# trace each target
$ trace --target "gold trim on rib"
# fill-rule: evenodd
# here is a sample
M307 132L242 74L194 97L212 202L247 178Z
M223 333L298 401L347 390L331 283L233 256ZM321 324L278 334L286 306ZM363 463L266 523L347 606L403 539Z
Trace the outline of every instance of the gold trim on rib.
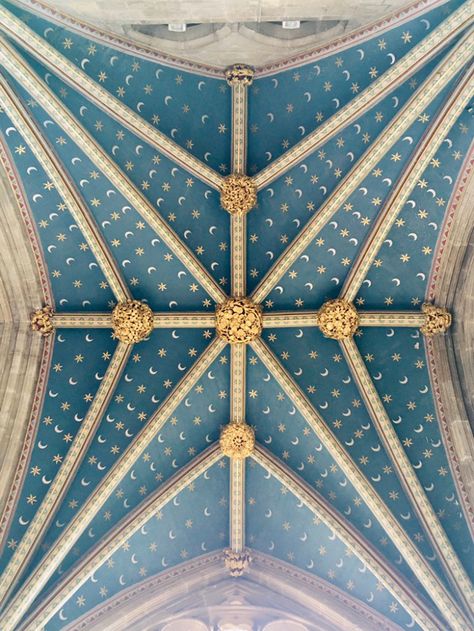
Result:
M246 294L246 279L247 267L246 263L247 253L247 218L246 214L240 215L234 214L230 216L231 244L231 278L232 296L237 297L244 297Z
M153 326L155 329L176 328L215 328L215 313L197 312L153 312ZM112 328L112 313L104 312L81 312L55 313L54 311L51 317L54 328Z
M226 344L219 338L215 338L194 365L177 385L148 421L144 427L127 448L96 489L73 518L50 550L44 556L41 563L31 574L9 603L0 619L1 631L14 631L21 619L57 568L112 492L116 485L123 477L145 448L161 429L169 417L223 349Z
M285 311L280 311L276 312L263 312L263 328L278 328L301 327L318 327L318 311L301 311L297 312Z
M425 321L425 315L420 311L375 311L357 311L359 318L359 326L368 327L419 327L423 325ZM290 311L268 312L263 312L263 328L270 328L313 327L318 327L318 311L300 311L294 312Z
M144 196L98 144L94 139L77 121L43 81L42 83L24 60L13 47L0 36L0 62L9 73L22 85L27 89L30 94L57 124L63 129L112 184L123 195L190 272L214 301L220 303L226 298L222 290L189 249L179 238ZM0 17L3 10L0 6Z
M112 328L112 313L104 312L79 312L77 313L71 312L69 313L53 313L51 317L54 328Z
M413 507L420 522L429 536L432 545L450 580L468 611L473 610L474 600L474 593L472 585L433 508L414 470L380 398L366 367L356 344L353 339L347 339L340 342L348 365L381 441L396 471L403 488Z
M245 422L246 388L246 358L247 344L230 344L231 356L231 422Z
M416 328L422 326L425 321L425 315L420 311L377 311L358 311L359 319L359 323L361 327L411 327Z
M115 552L132 536L171 501L201 475L208 470L222 458L218 444L214 444L186 465L182 467L178 473L165 482L118 525L98 544L90 550L80 562L69 571L44 601L40 603L35 611L27 621L26 631L35 631L39 628L44 626L66 602L77 589Z
M368 151L360 159L314 216L277 260L252 293L251 298L256 302L261 302L315 238L318 233L338 210L351 193L355 190L383 156L422 112L433 99L472 56L472 38L468 33L453 47L448 55L442 60L400 111L381 133Z
M246 459L231 458L230 463L230 546L234 552L241 552L245 546L245 475Z
M230 546L234 552L241 552L245 546L245 471L246 463L245 459L230 458L230 500L229 504L230 512ZM246 376L247 344L234 344L230 346L231 352L231 423L246 423Z
M354 530L347 520L318 493L314 490L310 486L270 452L258 443L251 458L261 466L284 486L337 536L369 569L392 595L423 629L438 631L439 623L425 604L417 597L413 587L407 584L402 576L397 572L390 565L361 534Z
M474 3L470 0L454 12L425 38L381 76L343 108L292 148L270 164L253 178L258 190L262 189L313 152L320 146L356 119L370 107L379 101L388 93L396 88L444 47L458 34L472 22L473 8Z
M24 47L41 62L75 89L84 95L117 121L186 170L214 188L219 189L223 180L222 176L192 155L162 133L92 79L38 35L5 7L0 7L0 29L18 44Z
M56 156L37 126L33 122L30 115L18 98L12 98L12 89L5 79L0 76L0 104L25 141L53 184L59 195L65 203L87 242L92 253L96 259L117 301L125 301L131 296L126 283L89 209L81 196L64 173Z
M153 319L154 328L214 328L216 323L215 313L197 312L154 312Z
M231 172L244 175L246 173L247 153L247 138L248 94L248 88L246 83L242 81L234 81L232 84L232 143Z
M82 424L46 494L3 573L0 578L0 601L5 602L8 595L12 590L41 541L52 519L67 491L70 483L78 469L86 452L90 445L128 360L132 347L126 344L118 343L104 377Z
M251 346L266 367L276 379L281 387L324 445L341 470L351 482L363 500L392 540L415 575L451 626L457 631L468 631L471 627L464 614L438 577L382 500L312 405L294 380L281 365L267 346L260 338L252 341Z
M232 138L231 161L231 172L240 175L245 175L247 163L247 142L248 92L248 82L236 79L231 81L232 97ZM243 214L230 214L231 238L231 294L236 297L242 297L246 295L246 259L247 237L247 222L245 211Z
M422 139L373 225L372 229L358 253L345 280L340 297L353 301L398 215L449 131L455 123L457 119L471 99L474 92L474 73L472 69L460 82L452 92L438 115L431 124L426 134Z

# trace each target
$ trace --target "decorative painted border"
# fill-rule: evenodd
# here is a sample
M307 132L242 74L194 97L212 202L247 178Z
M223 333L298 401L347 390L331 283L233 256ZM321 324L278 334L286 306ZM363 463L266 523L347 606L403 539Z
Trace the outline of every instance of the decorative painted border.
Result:
M259 569L262 566L269 569L272 575L276 572L289 578L292 584L295 580L305 587L310 587L312 591L317 590L322 592L339 601L344 605L365 618L374 624L378 630L391 631L399 631L399 626L380 614L375 610L367 606L359 600L351 597L346 593L328 582L313 575L290 564L260 552L252 551L253 563L253 568Z
M6 543L6 537L10 529L12 519L16 510L25 478L27 474L31 456L40 424L39 416L42 409L46 393L48 378L50 370L54 344L54 337L52 336L45 339L35 390L32 407L30 414L30 419L26 428L24 439L19 458L7 501L0 519L0 553L2 552Z
M134 346L119 342L110 361L104 376L86 415L61 465L13 555L0 578L0 600L6 600L39 545L74 477L94 437L99 424L120 380Z
M273 375L284 391L306 420L314 432L325 446L329 453L351 481L354 487L395 544L413 572L435 603L439 610L454 629L469 629L469 625L466 621L457 604L435 573L377 493L372 487L363 474L308 400L306 396L267 346L260 338L251 343L252 348L269 372Z
M348 196L355 190L384 154L424 109L438 91L445 86L454 75L470 58L472 54L472 46L469 41L469 35L462 38L446 57L436 67L430 75L397 115L378 137L376 141L349 172L320 209L299 233L266 274L252 293L251 298L257 302L261 302L272 288L291 266L297 258L308 246L322 228L337 211Z
M431 386L437 409L437 415L440 426L443 443L446 452L452 475L465 517L471 532L474 533L474 508L471 503L463 480L455 443L452 436L441 393L436 366L434 345L432 340L426 340L425 348L428 361L428 366ZM454 187L436 246L426 292L427 301L434 301L439 277L438 273L441 265L446 245L449 239L455 218L462 208L462 203L469 180L473 177L474 157L474 140L467 154Z
M287 151L254 176L253 180L259 190L294 166L310 154L331 136L337 133L397 87L450 42L472 22L472 15L469 11L469 5L463 5L453 13L409 52L342 108ZM420 87L402 109L392 120L387 127L392 128L410 109L417 96L424 93ZM443 67L443 59L436 69L424 83L424 87L440 78L435 72ZM386 129L377 139L377 144L386 134ZM452 54L448 53L447 58L453 58ZM465 55L465 60L469 61L469 55ZM469 39L465 34L464 39Z
M86 527L89 520L94 517L112 490L130 467L138 456L160 430L163 425L192 387L217 357L225 346L225 342L219 338L214 338L193 366L175 387L150 418L148 422L132 441L123 453L121 457L104 478L79 511L70 522L56 542L54 548L47 552L43 558L42 562L25 581L9 603L2 618L3 630L13 631L34 600L54 571L57 566L67 554Z
M0 5L0 28L4 34L21 46L26 47L39 61L47 66L59 77L112 117L184 169L197 177L202 181L214 188L219 189L223 181L222 176L144 119L132 109L86 74L59 51L38 35L6 8ZM2 47L7 53L3 60L6 69L32 93L38 78L30 69L22 56L11 46L6 41L2 41ZM50 93L49 97L57 109L62 112L64 108L63 103L44 85L43 90ZM16 65L8 62L13 58L23 69L23 73L18 76ZM87 143L89 135L85 130L83 144ZM98 143L94 143L99 151L103 152ZM43 109L49 110L47 102ZM123 174L123 179L129 179ZM80 126L76 120L76 126Z
M26 428L24 440L9 495L4 507L0 520L0 554L4 547L7 534L19 499L19 495L25 478L38 427L38 416L43 406L52 355L54 342L53 338L45 339L30 415L30 419ZM3 166L17 203L28 237L36 263L41 288L45 304L53 305L54 301L45 259L41 244L20 178L13 159L2 134L0 134L0 162Z
M319 600L315 592L319 592L340 603L348 610L344 615L353 612L358 618L362 617L373 625L373 629L384 631L399 631L399 627L384 616L355 598L326 581L294 566L260 552L251 550L253 560L252 569L246 580L266 587L270 578L271 588L277 593L282 584L289 585L291 589L297 590L299 595L303 592L304 603L299 602L308 609L315 606L314 600ZM196 581L203 581L224 579L226 575L222 565L222 550L181 563L166 571L142 581L120 592L114 597L100 604L66 627L64 631L80 631L88 628L105 615L132 600L140 594L146 594L161 588L168 591L175 587L177 582L181 583L189 577L189 581L197 574ZM353 629L360 628L355 620ZM280 583L275 587L274 582Z
M426 295L427 301L432 302L435 297L435 293L438 280L438 274L446 244L449 238L454 219L461 202L468 182L474 167L474 139L465 158L454 186L452 194L448 204L448 207L438 239L433 257L433 261L427 286Z
M231 168L232 174L245 175L247 166L248 102L248 91L250 83L236 79L230 80L232 93L232 135L231 158ZM231 284L233 296L246 296L247 271L246 267L247 257L247 224L246 213L241 214L232 214L230 218L231 250Z
M412 587L399 573L389 561L380 556L376 549L324 498L304 481L291 469L274 455L261 445L257 445L254 454L250 457L283 485L333 532L337 533L337 537L363 562L407 612L422 628L436 631L438 626L432 612L422 600L418 598Z
M157 329L178 328L214 328L216 323L215 313L211 312L153 312L153 328ZM113 328L112 315L112 311L108 312L52 312L51 319L54 328Z
M391 228L411 193L443 141L470 100L474 91L474 68L466 76L462 77L457 86L449 93L441 109L429 126L411 158L376 219L372 228L357 255L346 278L339 296L353 302L360 287Z
M352 376L366 407L373 424L397 475L402 487L430 540L432 546L436 552L440 561L458 594L460 601L464 602L468 611L472 608L474 601L474 595L472 586L468 576L443 528L433 507L426 494L422 484L416 474L400 439L397 434L367 369L355 341L351 338L342 341L340 345ZM462 617L458 620L462 623Z
M73 627L69 624L64 631L79 631L83 629L88 629L91 624L102 617L110 611L131 600L139 594L148 592L155 588L162 586L163 590L173 587L178 579L181 584L186 579L187 575L199 572L198 580L206 579L211 572L217 576L225 577L225 571L222 562L223 551L218 551L183 562L166 571L152 577L145 579L134 585L121 591L114 597L98 605L79 619L74 620Z
M425 316L420 310L416 311L398 311L394 310L380 311L374 310L372 311L357 311L360 327L378 327L382 326L403 327L419 327L423 325L425 321ZM283 311L263 313L263 328L314 327L318 326L319 311L311 311Z
M143 44L138 44L129 38L112 33L65 13L49 7L39 0L15 0L17 5L41 15L62 26L66 27L83 35L122 51L167 65L212 77L222 78L222 70L217 67L187 60L168 54ZM261 66L256 68L256 76L263 77L319 59L371 38L377 33L385 32L389 29L404 23L440 5L444 4L445 0L421 0L390 13L385 16L346 35L333 40L310 50L274 63Z
M346 49L356 44L363 43L375 36L405 23L445 3L446 0L424 0L413 4L409 4L403 8L349 33L344 36L334 39L309 51L303 52L277 62L270 63L256 68L256 78L270 76L284 70L292 69L311 62L323 59L328 56Z
M2 75L0 79L0 103L26 143L54 185L61 198L67 204L69 211L89 245L90 249L103 273L117 301L124 301L131 298L130 291L116 262L113 257L109 247L102 236L83 198L68 179L64 167L60 162L38 127L33 121L21 100Z
M225 294L216 282L204 268L193 253L181 240L158 213L144 196L98 144L95 140L76 120L46 85L42 83L12 46L0 37L0 58L8 72L20 82L59 125L83 151L130 203L157 234L168 246L213 299L217 302L224 300ZM0 5L0 16L5 12Z
M42 290L44 303L54 307L54 298L43 250L41 243L22 183L21 177L16 168L15 162L10 152L7 144L2 133L0 133L0 161L4 168L18 205L21 216L23 220L36 262L40 284Z
M234 552L240 552L244 549L246 540L245 531L246 486L245 481L246 468L245 460L232 458L230 464L230 481L229 496L230 494L229 509L230 513L229 518L229 542L230 546Z
M191 483L223 458L218 444L215 443L202 452L154 491L149 497L144 500L133 510L122 518L115 527L82 557L39 604L24 625L28 631L35 631L45 625L71 594L87 580L100 565L104 562L150 519L181 492ZM17 629L12 620L8 620L8 614L11 609L11 604L4 619L4 629ZM29 605L34 601L28 595ZM27 609L21 605L21 609L26 613Z

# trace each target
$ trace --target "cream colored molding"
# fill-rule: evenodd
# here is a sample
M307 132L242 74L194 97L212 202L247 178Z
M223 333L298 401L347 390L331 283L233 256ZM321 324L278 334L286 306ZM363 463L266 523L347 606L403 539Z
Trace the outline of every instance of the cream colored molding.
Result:
M13 631L30 606L54 572L105 502L116 485L123 477L143 450L161 429L169 417L223 349L226 343L219 338L215 338L189 371L175 387L133 440L65 529L54 545L44 556L41 563L29 576L9 603L0 619L0 628L4 631Z
M351 481L354 487L387 533L419 581L423 586L444 617L455 630L469 631L470 623L442 582L400 525L386 505L317 412L299 387L262 340L258 339L250 344L263 363L275 378L289 398L302 415L326 448L339 467Z
M0 76L0 104L3 108L44 170L67 207L82 233L99 265L117 301L124 301L131 297L126 283L99 229L83 199L65 173L63 168L37 126L33 122L30 115L4 78Z
M262 189L313 152L331 137L336 134L403 82L421 66L434 56L438 52L451 40L473 21L474 2L469 0L454 12L408 53L338 112L332 116L325 122L255 176L254 181L258 189Z
M246 263L247 255L247 220L246 213L242 215L230 215L231 249L231 275L232 295L238 297L242 297L246 295L246 281L247 267Z
M421 310L415 311L358 311L360 327L403 327L420 328L425 322L426 316ZM216 324L216 318L214 313L198 312L153 312L153 327L162 329L171 328L214 328ZM51 320L54 328L112 328L112 313L104 312L52 312ZM262 317L263 328L270 328L318 327L318 311L280 311L278 312L263 312ZM238 344L235 351L238 352L239 346Z
M216 319L215 313L185 312L169 313L171 312L155 312L153 315L154 328L214 328Z
M178 328L215 328L215 314L203 312L153 312L153 326L155 329ZM52 321L54 328L112 328L112 312L67 312L61 313L53 312L52 317Z
M432 122L425 135L421 140L409 162L377 217L370 232L359 251L355 260L352 264L343 286L340 296L350 301L354 300L395 220L445 138L456 121L471 99L474 92L474 70L471 69L450 94L442 109ZM471 37L471 49L474 42L474 37Z
M425 315L420 311L358 311L359 321L359 325L365 327L377 327L381 326L398 327L419 327L423 325L425 321ZM280 311L278 312L263 312L263 328L312 327L318 327L318 311Z
M359 533L355 532L342 516L321 496L284 464L262 446L257 444L254 454L250 457L274 477L285 487L335 534L369 569L400 604L423 629L438 630L438 622L430 610L421 600L416 597L412 586L407 584L404 578L389 565Z
M399 631L400 627L374 609L365 604L360 600L347 594L327 581L281 560L263 553L251 550L253 559L251 580L272 588L313 611L315 620L318 614L324 617L329 627L328 631L342 630L347 631Z
M230 458L230 499L229 503L230 513L230 517L229 521L230 527L230 546L234 552L243 552L245 545L245 475L246 459Z
M260 303L283 275L287 272L297 259L311 243L319 232L339 209L348 196L354 191L375 166L379 160L416 119L439 92L464 65L472 56L472 36L468 33L454 46L449 54L443 59L396 116L378 137L371 147L360 159L314 216L299 233L262 279L250 297L255 301Z
M246 416L246 376L247 348L245 344L234 344L230 346L231 352L231 390L230 394L231 402L231 422L245 422Z
M227 80L231 87L232 93L232 137L231 160L231 170L233 174L246 175L247 158L248 108L248 89L252 82L253 70L243 66L245 76L239 77L237 71L240 66L235 66L227 70ZM232 295L238 297L244 297L246 293L246 280L247 268L246 264L247 234L247 226L246 213L230 214L231 232L231 275Z
M263 312L263 328L277 328L300 327L318 327L318 310L313 311L299 311L295 312L289 311L267 312Z
M133 511L129 514L115 527L72 568L58 584L55 588L40 604L30 618L30 623L25 627L29 631L37 631L42 628L83 583L115 552L133 535L182 491L222 458L218 444L214 444L186 465L181 468L179 472L161 485ZM12 629L18 627L4 626L1 629Z
M339 589L327 581L280 560L257 551L250 550L254 560L251 573L239 580L237 588L239 596L238 603L229 604L228 589L232 595L236 595L236 582L229 578L222 564L222 551L214 552L180 564L121 591L117 595L89 611L66 626L64 631L129 631L146 631L187 615L188 603L194 617L199 609L196 605L204 591L213 595L205 599L205 619L227 617L242 612L242 592L250 595L250 602L265 603L260 608L268 612L267 600L261 599L263 589L274 604L275 611L286 612L297 608L304 624L310 622L310 631L333 631L338 628L347 631L399 631L399 626L358 599ZM183 587L186 583L186 596L183 601Z
M211 186L218 189L223 181L223 177L182 148L141 117L102 87L39 36L24 23L6 8L0 6L0 29L17 43L25 47L38 59L47 66L56 74L123 125L183 168Z
M426 317L424 313L420 310L416 311L375 311L358 311L360 323L360 326L369 327L414 327L419 328L425 323Z
M241 552L245 546L245 471L246 463L245 459L230 458L230 496L229 507L230 513L229 518L230 532L229 541L233 552ZM230 346L231 352L231 423L246 423L246 378L247 346L243 344L235 344Z
M252 84L254 71L250 67L237 64L226 70L226 79L232 90L232 139L231 172L236 174L245 175L246 173L247 156L248 112L248 89Z
M225 295L222 290L189 249L156 211L151 204L109 157L88 132L80 125L63 104L48 87L45 83L39 80L25 61L6 40L0 37L0 61L8 72L21 84L26 88L31 95L84 152L128 201L173 252L208 293L214 301L219 302L224 301ZM0 6L0 19L5 9Z
M61 313L53 312L51 316L51 322L54 328L54 329L65 328L69 329L80 328L112 328L112 312L67 312Z
M79 466L92 441L113 394L131 353L132 346L127 344L119 343L111 359L104 377L84 419L54 479L9 562L0 577L0 601L6 600L36 550L60 505Z
M0 163L0 358L0 435L0 516L5 508L12 486L16 487L20 473L17 468L30 421L30 413L34 415L33 402L39 395L34 386L40 373L44 374L47 367L49 343L45 345L39 336L31 336L29 320L31 311L46 299L48 293L41 285L37 263L29 242L28 230L25 224L27 211L24 201L20 202L20 191L16 187L16 196L12 187L18 185ZM1 158L7 158L0 143Z
M122 590L118 593L64 627L64 631L77 631L81 630L94 631L127 631L140 629L144 631L150 631L146 619L152 614L154 627L162 622L161 617L163 615L163 623L168 621L169 612L175 601L182 602L184 582L187 594L192 594L201 589L210 588L215 584L220 584L228 578L222 562L222 551L218 550L178 564ZM32 621L31 616L25 624Z
M467 574L443 528L414 470L379 396L356 344L352 338L341 341L341 347L352 375L364 402L373 424L404 490L435 551L460 599L465 605L468 611L473 611L474 595L473 587Z
M435 397L438 408L438 417L445 447L467 521L474 535L474 442L471 424L474 418L472 386L474 382L473 340L474 330L473 316L474 310L474 244L472 238L474 231L474 180L472 168L474 160L474 150L466 158L465 168L455 187L455 194L450 201L438 248L435 254L429 285L429 300L445 305L453 312L454 323L447 336L439 336L426 341L433 391L439 391L439 396Z
M231 156L232 174L245 176L247 161L247 145L248 89L253 79L253 70L245 66L236 65L226 70L226 79L232 90L232 141ZM232 553L243 553L245 545L245 475L246 463L245 459L232 457L230 461L229 516L229 541ZM246 273L247 227L246 212L238 212L230 214L231 230L231 273L232 297L246 297ZM246 373L247 351L245 344L232 344L231 349L231 423L245 423L246 389ZM241 567L249 563L247 556ZM231 563L229 558L227 564Z

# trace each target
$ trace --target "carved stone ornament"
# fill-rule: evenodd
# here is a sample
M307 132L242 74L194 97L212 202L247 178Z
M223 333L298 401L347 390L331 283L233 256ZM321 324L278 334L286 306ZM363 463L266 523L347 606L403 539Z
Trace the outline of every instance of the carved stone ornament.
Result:
M352 337L359 326L359 317L356 309L353 304L343 299L334 299L326 302L321 308L318 313L318 326L325 337L340 340Z
M224 549L224 563L229 572L232 577L238 577L242 576L243 572L247 570L252 560L252 558L248 550L243 550L239 552L234 551L230 548Z
M54 328L52 319L53 311L51 307L45 305L45 307L38 309L32 313L31 318L31 327L33 331L37 331L44 337L48 336L52 333Z
M153 313L149 306L137 300L128 300L128 301L117 305L114 309L112 315L112 324L115 336L121 341L130 344L139 342L148 336L153 329Z
M253 453L255 442L255 437L254 430L248 425L244 423L230 423L223 428L220 437L220 446L223 454L230 458L244 459Z
M232 298L217 306L216 311L216 330L219 335L231 344L244 344L250 342L261 334L263 324L262 309L260 305L255 304L247 298Z
M426 336L431 337L438 334L444 334L451 325L452 321L452 315L445 309L428 303L422 304L422 312L425 316L424 324L420 328L421 332Z
M252 180L249 176L236 174L232 174L225 178L223 186L221 190L221 204L223 208L231 214L243 215L252 209L255 205L257 201L257 192L256 187Z
M239 83L245 86L249 86L253 83L254 70L250 67L243 64L235 64L226 70L226 79L228 84L232 86Z

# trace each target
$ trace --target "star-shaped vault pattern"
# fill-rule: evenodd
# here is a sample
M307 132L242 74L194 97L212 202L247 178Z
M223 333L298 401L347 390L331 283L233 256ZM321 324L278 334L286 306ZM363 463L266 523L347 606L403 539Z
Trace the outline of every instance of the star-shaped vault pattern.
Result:
M430 369L432 336L445 334L452 315L431 300L432 280L452 199L470 165L472 133L472 2L453 1L432 8L415 5L391 22L273 67L254 69L237 64L224 72L163 57L56 14L36 2L0 6L0 122L2 162L26 214L32 242L41 249L45 301L32 316L32 334L44 335L44 367L32 427L2 521L1 629L62 629L149 578L221 550L223 564L234 578L252 572L253 559L264 553L331 584L354 609L368 611L388 627L471 629L473 605L471 515L458 473L447 450Z

